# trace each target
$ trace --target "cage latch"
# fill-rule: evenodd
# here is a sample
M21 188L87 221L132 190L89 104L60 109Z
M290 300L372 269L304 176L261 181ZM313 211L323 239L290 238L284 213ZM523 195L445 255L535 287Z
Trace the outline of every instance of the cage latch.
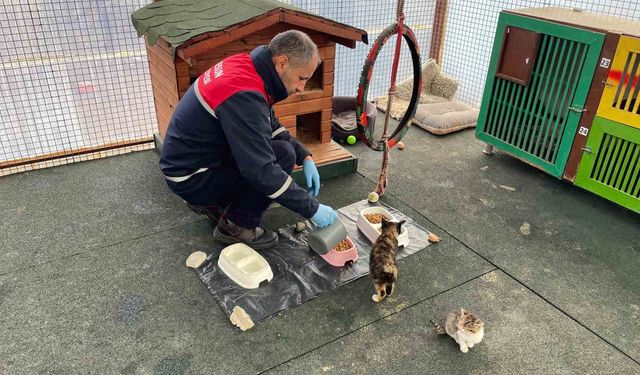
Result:
M587 111L587 109L582 107L583 106L577 105L575 105L568 108L570 110L578 113L582 113Z

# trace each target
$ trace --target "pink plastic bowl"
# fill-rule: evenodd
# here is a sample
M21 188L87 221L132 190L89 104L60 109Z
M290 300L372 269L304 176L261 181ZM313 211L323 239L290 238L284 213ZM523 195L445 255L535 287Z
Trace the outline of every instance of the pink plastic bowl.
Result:
M323 259L333 266L338 267L343 267L348 263L357 261L358 257L357 249L354 242L347 236L346 239L349 244L349 249L341 252L339 252L334 249L332 249L324 255L320 255Z

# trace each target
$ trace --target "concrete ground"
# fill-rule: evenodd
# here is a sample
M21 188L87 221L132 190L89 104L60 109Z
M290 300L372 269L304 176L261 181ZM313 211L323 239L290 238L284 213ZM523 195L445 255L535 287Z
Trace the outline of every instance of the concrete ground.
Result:
M400 261L397 293L378 305L371 302L372 286L366 276L260 323L245 333L232 326L207 289L183 262L192 251L209 249L213 241L207 220L189 211L178 198L169 193L158 170L155 150L4 177L0 181L0 374L239 374L264 372L278 374L349 373L370 374L640 374L640 217L632 213L504 155L485 156L472 130L438 138L418 129L412 129L405 138L406 151L393 150L388 192L382 199L440 236L443 241ZM381 155L360 144L349 148L360 157L359 173L323 182L321 202L338 207L363 199L375 186ZM451 339L434 335L429 319L443 319L448 311L464 306L486 320L485 340L464 355ZM281 207L267 212L265 226L275 228L296 221L296 216Z

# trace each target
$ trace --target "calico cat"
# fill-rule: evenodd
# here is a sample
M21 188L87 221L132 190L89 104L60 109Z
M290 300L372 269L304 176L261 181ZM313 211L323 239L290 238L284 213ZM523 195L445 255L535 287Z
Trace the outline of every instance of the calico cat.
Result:
M394 290L397 278L396 255L398 247L398 236L405 221L397 222L388 221L384 218L382 218L381 234L377 239L373 246L370 257L370 274L372 278L376 292L371 298L376 302L380 302L388 295L392 294Z
M469 348L482 341L484 334L484 322L475 315L461 308L460 310L456 310L448 314L444 329L432 320L430 321L434 326L437 333L443 335L447 334L455 340L459 345L462 352L467 353Z

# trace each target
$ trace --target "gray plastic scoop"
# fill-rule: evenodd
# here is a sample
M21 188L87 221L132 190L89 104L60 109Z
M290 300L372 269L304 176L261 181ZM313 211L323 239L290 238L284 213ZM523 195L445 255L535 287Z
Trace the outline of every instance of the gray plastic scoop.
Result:
M343 223L337 218L334 223L322 229L317 228L308 235L308 244L317 254L323 255L327 253L347 237L347 233Z

